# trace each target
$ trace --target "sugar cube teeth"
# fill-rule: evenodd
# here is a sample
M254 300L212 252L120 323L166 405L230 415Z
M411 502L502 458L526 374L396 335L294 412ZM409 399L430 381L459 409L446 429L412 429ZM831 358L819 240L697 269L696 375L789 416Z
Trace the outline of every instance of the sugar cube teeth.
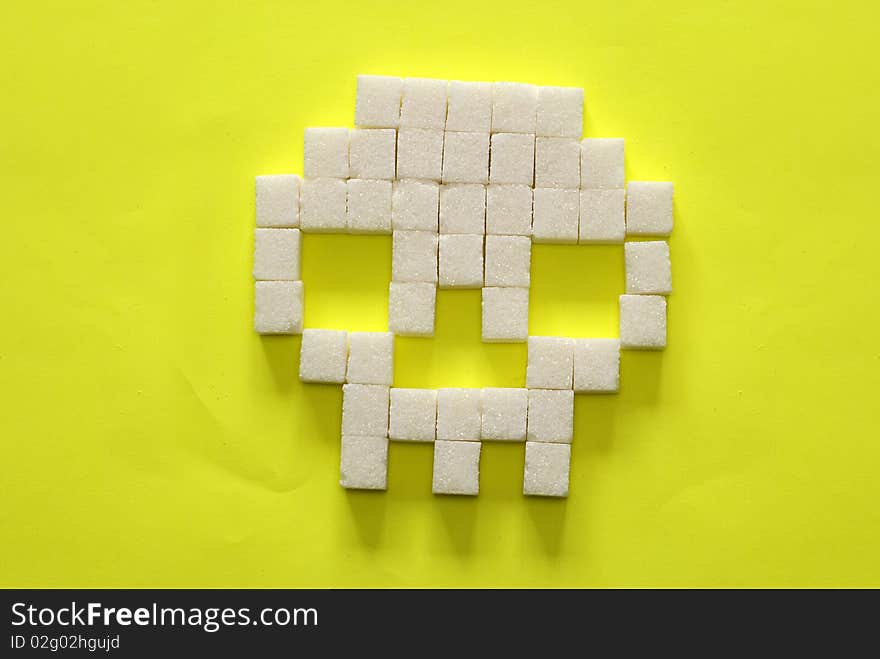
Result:
M437 440L434 445L433 479L432 490L434 494L475 495L479 494L479 465L481 449L481 443L473 441L451 441Z
M569 444L557 444L527 441L526 448L523 490L524 495L555 497L568 497L571 448Z
M388 437L381 436L347 435L343 434L341 442L340 485L347 489L385 490L387 486L387 471Z
M482 430L481 439L486 440L513 441L524 441L526 437L528 401L528 390L524 388L484 388L483 393L482 418Z

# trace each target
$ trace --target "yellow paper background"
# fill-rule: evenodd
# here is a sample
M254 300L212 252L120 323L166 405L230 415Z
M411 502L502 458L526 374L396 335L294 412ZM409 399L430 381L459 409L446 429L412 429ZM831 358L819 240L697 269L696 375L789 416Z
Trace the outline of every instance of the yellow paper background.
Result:
M0 375L2 441L0 584L7 586L550 586L880 585L880 444L877 431L878 351L878 88L877 7L867 2L459 2L444 3L147 2L5 3L0 12L0 174L2 221ZM624 353L620 396L577 397L570 498L565 502L521 497L523 446L484 446L479 499L432 497L430 445L391 445L388 494L348 493L337 486L341 389L300 384L296 376L300 338L261 338L253 334L251 264L254 175L301 171L303 127L352 124L356 74L365 72L584 86L586 135L627 138L627 178L675 181L676 205L668 349L663 353ZM479 291L439 293L437 338L398 340L394 382L401 386L523 386L525 347L480 344ZM530 319L532 334L615 335L623 277L620 247L535 247ZM306 326L385 330L390 237L304 237Z

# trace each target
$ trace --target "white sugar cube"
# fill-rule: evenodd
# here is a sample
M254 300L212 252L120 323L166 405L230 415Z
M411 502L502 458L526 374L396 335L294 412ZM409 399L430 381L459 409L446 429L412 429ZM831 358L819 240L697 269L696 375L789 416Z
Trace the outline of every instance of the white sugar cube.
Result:
M368 384L343 384L342 435L359 435L387 437L388 431L389 399L389 387L385 386Z
M490 166L489 179L492 184L519 184L532 186L534 182L535 138L534 134L502 133L495 133L491 138Z
M527 236L487 235L485 241L485 285L491 287L528 287L530 283L530 267L531 241Z
M439 288L480 288L483 284L483 236L472 234L441 234L439 241Z
M531 389L572 389L573 355L574 343L572 339L563 337L531 336L528 340L528 348L526 386Z
M356 129L351 131L350 138L350 177L364 179L383 179L390 180L395 178L396 162L396 146L397 134L394 129Z
M646 241L642 242L625 242L626 293L633 294L668 294L672 292L670 252L667 241Z
M437 440L464 440L475 441L480 439L481 429L482 392L478 389L450 388L442 388L438 390Z
M538 90L535 86L523 83L505 82L496 82L493 86L492 113L492 133L535 133Z
M301 237L299 229L272 228L256 228L255 232L253 277L258 280L300 280L300 251Z
M525 441L527 425L528 391L524 388L484 388L483 394L482 425L481 438L485 440Z
M436 439L437 391L432 389L415 389L393 388L390 391L390 418L389 437L394 440L431 442Z
M301 209L300 226L303 231L316 233L325 232L344 232L346 228L346 211L347 185L345 180L329 178L321 179L306 179L302 182L301 195Z
M489 172L489 133L467 132L446 132L444 138L444 148L442 170L442 182L465 183L487 183Z
M421 282L436 283L438 278L438 237L436 233L424 231L400 231L394 230L392 244L392 280L398 282Z
M392 226L394 230L414 230L438 232L439 207L439 185L434 181L403 180L393 182Z
M486 234L513 235L531 236L532 228L532 188L526 185L489 185L487 189Z
M577 392L588 392L605 393L618 392L619 386L620 341L616 339L604 338L594 339L575 339L574 348L574 370L573 389Z
M543 136L574 138L580 139L583 128L583 117L584 93L582 88L545 86L538 89L538 93L536 117L536 134Z
M580 184L580 154L581 150L579 141L575 139L552 137L537 137L535 145L535 187L548 188L565 188L578 189Z
M631 181L627 184L626 201L626 235L651 235L666 236L671 233L673 226L673 184L668 182L657 182Z
M583 189L580 193L579 243L619 243L624 240L626 231L625 222L625 191L621 189Z
M304 176L308 178L347 178L349 174L349 128L306 128L304 132Z
M395 77L364 75L358 75L357 80L355 119L355 126L372 127L383 127L394 128L399 125L400 108L403 82L401 78Z
M308 382L333 383L345 383L345 378L348 353L348 333L344 331L316 329L305 329L302 334L299 370L299 377L301 381Z
M585 189L603 189L623 188L625 183L624 164L624 140L620 138L586 138L581 143L581 187Z
M578 189L535 188L534 194L532 234L535 242L552 243L576 243L578 238L579 196Z
M256 332L260 334L297 334L302 332L303 322L303 283L299 281L255 281L255 306L254 327Z
M400 127L408 127L438 129L442 130L445 125L447 109L447 81L422 78L408 78L404 80L403 87L400 122Z
M533 496L567 497L569 490L569 480L571 447L567 444L559 444L535 442L526 442L526 449L523 488L523 494Z
M347 181L347 216L346 225L349 232L354 233L391 233L392 181L383 180L351 179Z
M343 488L350 489L383 490L387 489L387 468L388 438L383 436L367 436L343 435L341 441L340 484Z
M573 436L574 392L570 389L563 390L529 389L528 412L528 428L527 437L528 441L571 443Z
M434 335L436 295L436 287L434 283L411 282L398 282L392 281L389 288L389 331L396 335L405 336L418 336L429 337Z
M482 341L488 343L499 342L525 342L528 336L528 318L529 292L528 288L504 287L484 287L482 291Z
M667 305L665 297L657 295L625 295L620 296L619 300L620 320L620 338L622 347L628 349L663 349L666 345L666 317Z
M478 184L445 184L440 187L439 224L440 233L453 234L483 234L485 227L486 186Z
M443 131L417 128L401 128L398 132L397 155L397 176L401 179L409 178L439 181L442 173Z
M479 465L481 445L478 441L459 442L438 440L434 446L432 490L434 494L469 495L477 495L479 491Z
M472 82L450 81L448 89L448 104L446 122L446 131L483 132L488 133L491 129L492 105L492 84L485 82Z
M255 201L256 213L256 226L261 227L299 227L299 217L300 178L294 175L265 175L256 177L256 197Z
M393 334L376 332L350 332L349 337L349 353L346 378L348 383L390 385L393 379Z

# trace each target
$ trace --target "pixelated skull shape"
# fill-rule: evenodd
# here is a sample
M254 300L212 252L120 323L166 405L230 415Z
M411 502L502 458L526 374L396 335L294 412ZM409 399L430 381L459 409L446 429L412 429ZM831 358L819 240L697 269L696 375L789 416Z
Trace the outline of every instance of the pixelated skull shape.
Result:
M306 128L304 140L304 179L292 174L256 177L255 287L255 330L261 334L303 334L299 372L303 382L329 382L343 385L340 484L349 489L386 490L388 440L434 443L433 493L478 495L481 441L509 441L525 443L524 495L567 497L575 393L617 393L621 349L664 349L666 344L666 296L672 292L669 244L673 214L671 182L624 181L624 140L617 138L582 138L583 92L580 88L541 87L520 83L482 83L359 75L354 128ZM433 337L437 288L482 288L482 339L486 342L528 342L525 388L443 389L393 389L393 336ZM620 298L620 338L577 339L528 335L531 243L624 243L626 291ZM392 233L392 280L389 291L389 333L303 329L303 287L300 278L300 232Z

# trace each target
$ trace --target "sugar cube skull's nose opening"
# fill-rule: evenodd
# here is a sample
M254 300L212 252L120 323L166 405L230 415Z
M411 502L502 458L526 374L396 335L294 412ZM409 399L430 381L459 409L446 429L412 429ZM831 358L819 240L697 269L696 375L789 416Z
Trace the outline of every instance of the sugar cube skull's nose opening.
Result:
M484 343L481 337L481 290L439 290L437 294L435 332L432 338L395 337L395 382L404 387L523 387L526 358L526 347L524 343Z

